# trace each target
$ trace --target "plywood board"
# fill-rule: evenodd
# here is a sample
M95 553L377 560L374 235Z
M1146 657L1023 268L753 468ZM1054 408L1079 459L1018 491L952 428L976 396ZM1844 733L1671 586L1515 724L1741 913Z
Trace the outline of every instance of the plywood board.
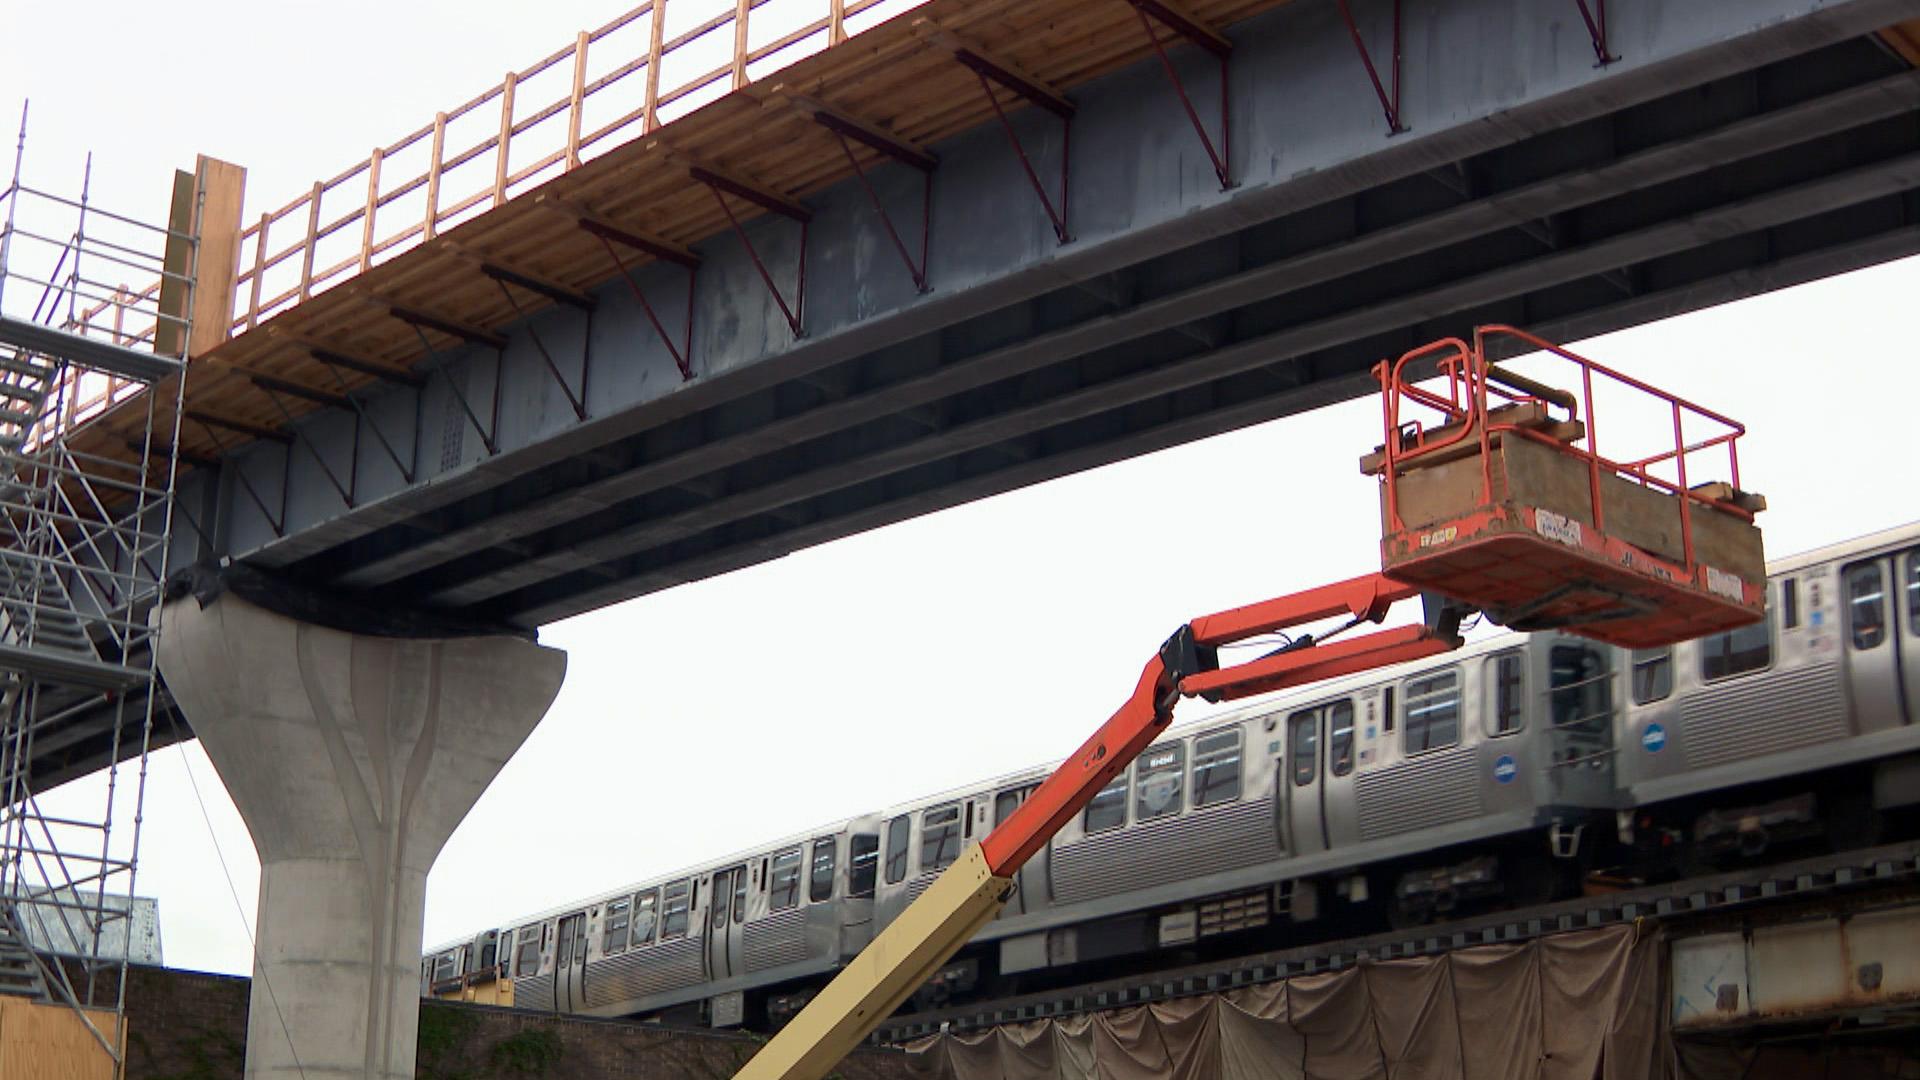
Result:
M40 1004L18 998L0 998L0 1080L114 1080L116 1069L112 1056L101 1046L78 1013L63 1005ZM114 1013L102 1010L88 1010L87 1017L100 1032L112 1040L116 1030Z

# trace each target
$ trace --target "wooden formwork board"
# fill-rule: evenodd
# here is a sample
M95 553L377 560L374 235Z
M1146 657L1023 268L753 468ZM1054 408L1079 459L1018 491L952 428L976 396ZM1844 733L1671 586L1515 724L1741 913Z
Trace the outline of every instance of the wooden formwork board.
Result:
M823 106L920 148L994 119L974 73L953 59L958 46L991 56L1051 91L1061 91L1152 55L1137 9L1122 0L935 0L748 85L564 173L266 320L195 357L187 373L186 408L269 430L320 405L260 390L251 379L260 374L335 394L367 384L375 377L322 365L310 355L315 346L400 372L423 359L416 329L388 314L397 304L482 330L504 327L519 316L479 265L484 260L582 292L615 276L599 240L577 227L583 213L674 245L687 246L727 229L727 219L708 188L689 177L690 168L705 168L783 198L800 199L850 175L840 143L812 114ZM144 430L145 410L137 398L114 408L74 436L77 450L133 461L127 442ZM1204 26L1220 28L1283 4L1287 0L1193 0L1180 9ZM216 458L240 438L187 423L179 447L186 455ZM430 329L425 334L436 349L457 346L459 339ZM540 296L516 295L526 310L549 306ZM864 167L883 160L871 150L855 147ZM646 260L636 252L622 252L632 266ZM760 212L735 200L743 218ZM1005 108L1025 105L1002 91ZM1162 26L1163 41L1178 41Z
M0 997L0 1080L115 1080L117 1064L91 1032L79 1013L64 1005L42 1004L23 999ZM115 1014L105 1010L87 1010L87 1018L107 1039L113 1039L116 1031Z

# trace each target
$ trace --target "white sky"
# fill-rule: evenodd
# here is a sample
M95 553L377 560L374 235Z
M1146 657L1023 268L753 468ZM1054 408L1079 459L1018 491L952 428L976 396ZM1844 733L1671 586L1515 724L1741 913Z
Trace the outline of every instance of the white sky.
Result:
M1381 439L1371 399L1205 441L908 522L552 626L542 640L571 653L570 676L554 709L449 842L428 884L427 937L432 943L828 821L1052 758L1071 748L1122 699L1151 650L1185 618L1370 570L1377 555L1376 491L1354 462ZM0 128L10 149L22 97L33 96L28 179L53 191L76 188L84 153L95 152L95 195L106 205L157 218L171 171L202 152L248 166L251 215L351 162L620 10L618 0L545 0L541 5L436 1L114 3L22 6L0 21ZM1582 351L1747 422L1743 477L1774 506L1763 519L1769 552L1782 554L1920 517L1907 473L1920 371L1911 331L1920 260L1911 260L1587 342ZM153 757L138 891L159 897L166 957L172 965L238 973L250 969L250 946L215 852L223 854L250 922L258 873L250 841L203 754L193 745ZM207 800L211 834L187 779L190 768Z

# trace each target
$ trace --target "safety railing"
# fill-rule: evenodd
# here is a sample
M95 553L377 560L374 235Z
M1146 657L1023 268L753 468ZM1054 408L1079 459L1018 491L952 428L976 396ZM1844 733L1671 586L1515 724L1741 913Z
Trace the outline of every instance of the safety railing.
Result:
M1477 326L1471 346L1459 338L1441 339L1374 368L1383 390L1383 474L1388 522L1395 532L1407 527L1399 515L1397 481L1404 471L1472 441L1480 454L1481 505L1491 505L1495 493L1491 442L1496 435L1539 443L1585 462L1592 526L1605 533L1607 509L1601 478L1610 474L1675 497L1686 571L1696 568L1691 505L1702 505L1752 522L1754 513L1735 499L1740 489L1738 442L1746 429L1739 422L1509 325ZM1622 444L1638 439L1647 444L1624 454L1602 454L1598 440L1595 387L1625 411L1635 399L1653 410L1646 419L1622 425ZM1572 366L1578 391L1562 391L1560 378L1534 379L1493 363L1488 350L1490 340ZM1724 486L1698 483L1707 468L1715 468L1724 454ZM1402 415L1408 404L1436 415L1439 423ZM1441 385L1436 389L1426 386L1430 363Z
M241 332L508 200L521 190L572 169L618 145L617 135L641 136L715 98L824 49L926 0L649 0L543 58L384 147L247 225L241 233L231 332ZM99 299L80 316L91 325L119 326L130 310L158 295L158 286ZM86 401L95 412L138 389L107 387ZM132 341L151 340L151 328L133 331Z

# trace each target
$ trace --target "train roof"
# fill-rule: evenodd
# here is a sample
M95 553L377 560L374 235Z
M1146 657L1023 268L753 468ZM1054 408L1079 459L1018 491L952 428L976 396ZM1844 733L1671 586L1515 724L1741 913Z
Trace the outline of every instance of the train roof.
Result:
M1883 550L1911 546L1920 542L1920 522L1911 522L1768 561L1769 578L1828 562L1840 561L1853 557Z

